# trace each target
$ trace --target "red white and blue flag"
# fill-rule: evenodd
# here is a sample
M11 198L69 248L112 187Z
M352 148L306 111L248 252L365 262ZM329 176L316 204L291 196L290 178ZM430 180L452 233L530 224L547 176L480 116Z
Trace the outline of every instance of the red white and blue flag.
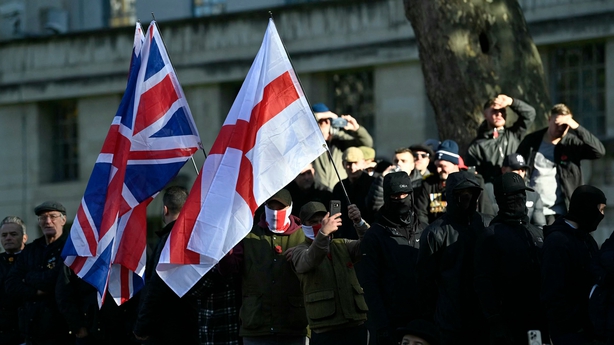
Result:
M237 96L218 136L162 251L157 270L160 276L179 296L183 296L190 288L251 230L254 213L258 207L297 176L301 170L324 152L326 144L300 85L272 20L270 20L260 49Z
M136 27L133 52L127 86L121 102L94 167L62 254L66 264L79 276L97 289L101 303L107 290L118 304L125 302L143 287L143 276L146 260L146 207L162 188L175 177L184 164L201 146L198 132L195 126L189 107L168 56L157 26L152 21L145 38L139 23Z

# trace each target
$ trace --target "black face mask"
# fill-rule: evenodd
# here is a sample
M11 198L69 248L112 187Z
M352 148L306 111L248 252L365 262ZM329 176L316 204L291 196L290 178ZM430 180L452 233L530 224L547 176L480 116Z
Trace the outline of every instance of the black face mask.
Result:
M385 202L387 211L386 216L392 221L398 224L404 223L405 224L410 224L413 219L413 214L412 210L413 206L413 193L409 193L404 199L398 199L388 198Z
M580 228L588 232L595 231L600 222L603 220L604 216L598 209L598 204L606 204L607 200L603 192L597 188L589 185L585 185L577 188L574 192L572 196L568 213L564 218L577 222L580 226Z
M499 216L501 216L510 219L516 219L520 220L527 216L526 199L526 193L522 192L509 195L498 196L496 200L499 207Z

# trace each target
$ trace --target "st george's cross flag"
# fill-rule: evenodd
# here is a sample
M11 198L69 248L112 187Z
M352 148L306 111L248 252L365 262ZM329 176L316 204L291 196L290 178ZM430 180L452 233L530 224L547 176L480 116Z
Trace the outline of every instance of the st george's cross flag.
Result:
M218 136L163 249L157 269L158 275L181 297L251 230L254 213L259 206L294 179L303 168L325 152L326 144L283 46L273 21L270 20L260 49L235 100Z
M146 260L146 207L162 188L175 177L184 164L200 146L200 138L184 95L168 56L157 26L152 21L144 38L140 24L136 26L133 52L127 86L118 110L114 118L94 167L62 254L65 262L77 275L97 289L100 304L108 290L118 304L125 302L142 287Z

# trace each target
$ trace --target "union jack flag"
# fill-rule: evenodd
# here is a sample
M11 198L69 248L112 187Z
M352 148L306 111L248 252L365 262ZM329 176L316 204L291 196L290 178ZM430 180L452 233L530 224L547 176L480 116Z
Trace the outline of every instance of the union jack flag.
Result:
M194 123L189 107L171 64L155 22L151 22L145 38L140 25L136 25L132 58L126 90L94 167L62 254L65 262L77 275L97 289L100 304L108 290L118 304L125 302L143 287L143 276L146 259L146 207L162 188L175 177L184 164L201 146L199 135Z

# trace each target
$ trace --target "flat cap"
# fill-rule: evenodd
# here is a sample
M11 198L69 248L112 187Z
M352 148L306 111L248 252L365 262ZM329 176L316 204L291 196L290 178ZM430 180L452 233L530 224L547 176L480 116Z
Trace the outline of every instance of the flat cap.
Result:
M316 214L321 212L325 214L327 212L328 212L326 208L322 203L313 201L309 202L302 207L299 214L302 223L304 224Z
M53 211L57 211L62 213L62 214L66 215L66 208L60 203L56 201L46 201L41 204L35 207L34 211L37 216L45 212Z

